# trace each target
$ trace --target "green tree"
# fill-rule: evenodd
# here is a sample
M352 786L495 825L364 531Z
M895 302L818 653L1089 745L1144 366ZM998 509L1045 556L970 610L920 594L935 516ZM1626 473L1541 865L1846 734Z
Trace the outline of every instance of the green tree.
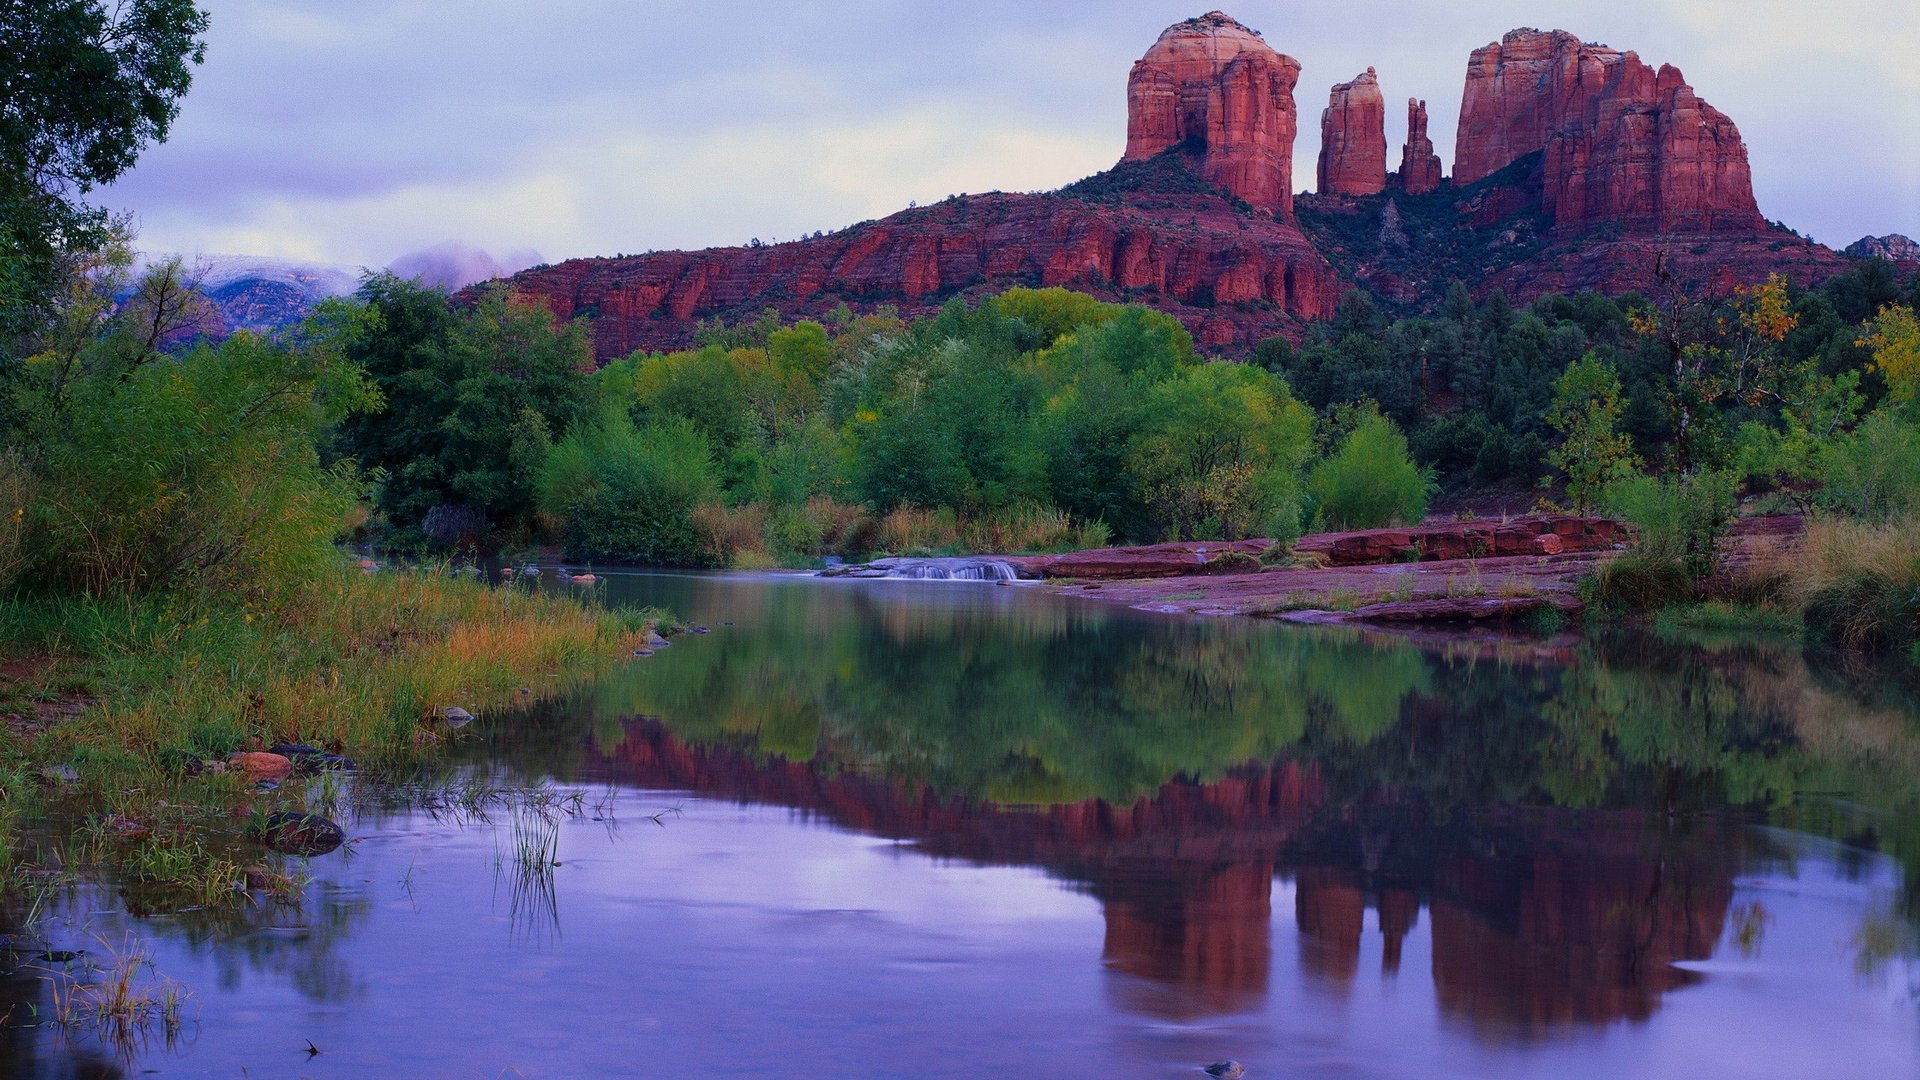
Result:
M1315 505L1318 525L1331 529L1362 529L1418 523L1424 516L1434 485L1430 474L1411 459L1406 438L1392 421L1374 411L1362 411L1350 430L1341 439L1334 452L1310 469L1305 486Z
M663 418L637 430L622 408L611 408L593 421L577 425L550 453L537 478L538 501L543 514L561 525L564 547L573 558L610 559L656 565L697 566L705 563L694 515L700 507L717 501L721 492L708 442L689 421L677 417Z
M35 364L25 394L30 411L52 415L57 394L62 422L38 428L30 449L41 493L30 511L38 582L97 593L170 589L272 597L304 580L332 559L332 546L360 489L352 470L322 464L316 438L349 411L374 405L378 395L359 368L343 357L337 344L353 332L361 312L346 305L326 304L304 328L277 341L243 333L172 356L137 348L151 331L137 307L125 309L73 364ZM163 265L150 278L173 272Z
M384 395L388 410L382 416L357 418L344 427L336 449L379 473L378 502L397 528L417 531L436 507L463 508L484 514L498 530L521 535L532 528L534 475L539 449L553 432L565 430L586 408L592 359L585 323L558 324L546 308L492 289L470 307L449 309L443 295L385 274L364 281L357 296L371 312L364 328L353 339L347 355L365 365Z
M1312 449L1311 413L1291 396L1285 383L1262 369L1234 364L1207 364L1193 367L1155 386L1147 400L1144 426L1131 442L1130 463L1150 515L1166 537L1191 539L1238 538L1265 534L1286 542L1299 534L1301 469Z
M60 287L62 255L94 249L106 241L111 227L106 213L81 201L88 191L122 176L149 142L165 141L191 79L191 67L203 61L208 17L190 0L0 0L0 142L0 341L30 331Z
M1866 332L1855 344L1871 351L1871 368L1881 375L1888 388L1888 405L1920 419L1920 319L1912 308L1901 306L1887 306L1879 311L1866 327Z
M1620 379L1612 366L1590 353L1570 366L1554 381L1554 401L1544 417L1561 440L1548 455L1548 462L1565 477L1566 492L1575 513L1585 514L1598 504L1609 484L1636 472L1640 464L1629 439L1617 430L1622 411Z

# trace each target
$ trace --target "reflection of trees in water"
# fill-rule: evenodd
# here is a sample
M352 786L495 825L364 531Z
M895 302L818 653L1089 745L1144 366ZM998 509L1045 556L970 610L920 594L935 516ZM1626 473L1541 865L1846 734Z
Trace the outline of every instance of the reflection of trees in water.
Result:
M117 1080L129 1074L119 1054L88 1039L71 1037L50 1022L53 1010L47 972L41 969L41 944L33 927L23 926L24 911L16 907L22 897L0 893L0 1077L22 1080Z
M1330 992L1356 977L1366 909L1378 912L1384 967L1396 969L1402 941L1428 910L1438 994L1447 1010L1499 1028L1644 1017L1689 976L1670 963L1710 955L1726 922L1734 873L1754 859L1784 859L1735 822L1753 815L1893 852L1911 867L1920 851L1920 735L1912 699L1793 647L1684 643L1626 635L1583 642L1554 664L1551 650L1485 648L1428 651L1405 642L1236 621L1154 620L1050 603L926 606L879 601L868 591L797 588L762 592L742 626L686 642L530 720L496 729L494 752L537 774L613 773L633 782L810 808L846 826L912 839L932 854L1045 867L1101 900L1108 922L1104 954L1116 996L1155 1016L1237 1010L1266 994L1272 875L1291 878L1307 973ZM1876 808L1863 815L1806 795L1834 791Z
M991 589L948 590L968 603L897 603L875 590L816 584L757 589L688 579L688 603L712 607L709 592L751 609L738 626L686 641L497 736L524 774L574 775L589 747L612 752L624 736L623 718L658 715L682 738L774 758L874 769L953 793L1005 803L1133 799L1173 777L1214 778L1237 763L1288 754L1313 761L1342 788L1413 790L1435 805L1541 804L1686 812L1753 806L1792 826L1920 856L1920 804L1920 736L1914 690L1877 669L1847 670L1792 646L1697 644L1620 634L1564 650L1568 665L1537 662L1551 651L1526 648L1431 651L1397 640L1236 620L1154 619ZM1804 792L1845 792L1887 812L1874 822L1817 818Z
M220 990L231 992L241 989L249 975L286 983L313 1003L340 1003L356 999L365 993L365 980L349 956L353 934L372 912L372 901L365 891L329 881L316 881L299 890L291 901L272 901L186 911L145 929L178 938L181 949L211 960Z

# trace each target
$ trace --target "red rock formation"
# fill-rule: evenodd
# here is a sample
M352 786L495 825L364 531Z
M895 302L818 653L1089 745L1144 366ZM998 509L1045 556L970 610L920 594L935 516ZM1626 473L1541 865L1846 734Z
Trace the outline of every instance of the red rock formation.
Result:
M604 362L636 351L688 345L700 318L746 319L771 306L784 318L819 317L844 302L858 310L892 304L908 317L930 312L951 295L994 291L1014 285L1067 286L1111 299L1140 298L1183 319L1203 346L1248 345L1275 332L1275 317L1250 301L1305 319L1329 317L1341 289L1334 271L1294 227L1244 213L1217 196L1185 195L1099 203L1057 195L994 194L957 198L822 237L778 245L572 261L520 273L509 281L514 292L541 298L559 317L591 316L596 357Z
M1295 552L1322 555L1331 566L1373 565L1417 559L1423 561L1604 551L1628 539L1622 523L1604 518L1544 515L1517 518L1504 522L1481 520L1412 527L1309 535L1294 543Z
M1380 190L1385 163L1376 81L1366 76L1334 95L1322 185L1341 194L1307 197L1320 239L1343 260L1337 270L1295 226L1290 159L1297 121L1291 93L1300 67L1228 16L1215 12L1168 28L1131 72L1127 153L1116 169L1053 194L961 196L824 236L785 244L573 261L519 273L507 286L567 317L589 317L598 359L689 345L701 320L747 321L772 308L782 319L819 318L844 304L861 313L887 306L917 318L955 296L973 298L1015 285L1065 285L1105 299L1144 302L1181 319L1204 349L1238 353L1279 332L1297 337L1304 321L1329 317L1345 285L1341 271L1402 303L1415 303L1457 277L1525 299L1548 291L1645 289L1656 254L1685 279L1704 276L1703 288L1755 282L1777 272L1806 285L1846 266L1837 254L1782 232L1760 232L1738 134L1724 116L1699 101L1675 71L1651 72L1632 55L1580 43L1567 34L1518 31L1474 54L1463 105L1456 180L1469 183L1531 153L1531 165L1514 185L1487 186L1459 198L1458 215L1475 229L1445 231L1480 249L1424 255L1433 232L1414 240L1388 219L1375 252L1356 250L1328 221L1355 210L1350 194ZM1419 103L1414 102L1399 184L1416 194L1441 180ZM1493 250L1527 242L1542 212L1570 233L1528 259ZM1192 170L1267 216L1198 189ZM1712 238L1670 245L1661 233L1708 231ZM1623 226L1619 236L1582 231L1598 223Z
M1170 26L1132 69L1128 83L1128 140L1123 160L1143 160L1179 146L1199 151L1202 174L1232 194L1287 221L1292 219L1291 154L1298 123L1292 92L1300 72L1299 62L1274 50L1255 32L1217 11Z
M1410 98L1408 104L1408 136L1404 147L1397 179L1399 186L1409 194L1416 195L1428 193L1438 188L1442 180L1442 166L1428 132L1429 120L1425 101Z
M1473 52L1469 62L1456 145L1454 179L1463 185L1483 179L1531 152L1545 153L1543 204L1558 230L1578 231L1606 223L1633 232L1753 232L1765 226L1754 201L1745 147L1732 120L1699 99L1675 67L1652 70L1634 54L1583 42L1563 31L1517 30Z
M1317 189L1321 194L1373 195L1386 187L1386 143L1384 131L1384 102L1373 67L1351 81L1333 85L1328 108L1323 111L1321 123L1322 145L1318 161Z

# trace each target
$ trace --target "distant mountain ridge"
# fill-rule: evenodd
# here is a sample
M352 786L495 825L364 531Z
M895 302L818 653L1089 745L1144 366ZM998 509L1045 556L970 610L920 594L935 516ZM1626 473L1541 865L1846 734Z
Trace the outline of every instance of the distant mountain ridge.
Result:
M206 299L210 310L188 337L220 339L237 331L268 332L302 321L321 301L353 293L368 270L282 258L228 254L180 255L187 278ZM536 252L515 252L499 261L482 249L457 241L448 241L400 256L388 265L391 272L435 288L456 290L538 264L540 257ZM150 256L149 265L169 256Z

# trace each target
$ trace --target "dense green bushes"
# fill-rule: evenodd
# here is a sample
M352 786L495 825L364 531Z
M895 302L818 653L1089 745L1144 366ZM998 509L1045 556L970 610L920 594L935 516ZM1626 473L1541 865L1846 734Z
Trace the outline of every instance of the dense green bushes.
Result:
M1605 494L1608 511L1636 526L1636 538L1632 551L1599 567L1597 582L1599 598L1611 608L1642 612L1698 599L1699 586L1715 569L1719 544L1735 519L1734 483L1726 473L1705 473L1694 476L1636 476L1615 482Z
M1423 518L1434 487L1430 472L1413 463L1405 436L1387 419L1372 412L1361 416L1331 454L1313 468L1305 483L1313 502L1315 527L1336 530L1365 529L1417 523Z
M782 327L773 321L708 330L695 350L616 361L589 380L608 414L567 428L540 471L539 525L576 555L702 565L759 565L875 551L1044 550L1130 540L1297 535L1303 523L1302 473L1313 451L1314 419L1278 377L1258 367L1202 362L1179 322L1146 308L1108 304L1065 290L1014 289L976 304L952 303L930 318L909 324L885 314ZM661 501L663 463L645 461L630 440L674 442L674 477L672 499ZM706 458L691 450L690 436L704 442Z
M336 345L354 326L359 314L342 306L325 307L303 332L276 342L245 333L169 355L160 347L188 306L180 304L179 267L169 264L152 270L116 314L108 298L119 284L111 274L73 282L66 322L49 328L10 389L18 420L0 468L11 521L0 541L0 567L37 589L97 593L169 589L271 597L304 582L333 558L332 544L356 507L361 488L352 467L323 465L315 437L350 411L374 405L378 398L356 365L343 359Z
M559 524L564 545L579 557L686 566L712 564L702 551L702 536L695 522L695 512L719 498L720 488L707 439L686 419L666 417L637 430L624 411L616 409L588 424L577 426L551 452L537 480L541 510Z

